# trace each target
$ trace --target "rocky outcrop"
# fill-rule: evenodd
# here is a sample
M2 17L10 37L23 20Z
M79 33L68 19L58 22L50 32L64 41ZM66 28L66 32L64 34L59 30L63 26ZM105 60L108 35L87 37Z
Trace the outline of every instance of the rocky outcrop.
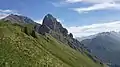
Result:
M73 38L73 34L71 33L70 32L69 37Z
M57 18L55 18L50 14L48 14L44 17L42 26L39 27L39 29L38 33L43 34L48 33L58 40L65 44L68 44L70 47L80 51L80 50L83 46L80 42L73 38L73 34L72 33L68 34L68 30L61 25L62 24L55 19Z
M49 33L50 32L50 28L45 25L41 25L38 31L38 33L45 35L45 33Z
M67 29L63 28L63 27L60 22L57 21L56 18L54 18L51 14L47 14L44 18L43 20L43 24L41 25L46 25L47 26L52 30L56 32L61 33L64 35L67 35L68 33Z
M39 32L39 28L41 27L41 24L37 24L36 26L35 24L34 30L35 28L36 32Z

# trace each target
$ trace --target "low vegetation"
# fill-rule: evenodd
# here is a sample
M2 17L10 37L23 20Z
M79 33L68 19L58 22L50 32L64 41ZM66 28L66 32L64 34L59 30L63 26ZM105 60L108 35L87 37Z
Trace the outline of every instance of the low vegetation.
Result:
M99 63L95 62L86 55L86 54L78 52L69 47L58 41L48 34L45 34L44 36L35 32L32 28L33 26L28 24L24 25L14 24L8 22L10 21L4 22L6 21L0 21L0 67L104 67L104 65L102 65Z

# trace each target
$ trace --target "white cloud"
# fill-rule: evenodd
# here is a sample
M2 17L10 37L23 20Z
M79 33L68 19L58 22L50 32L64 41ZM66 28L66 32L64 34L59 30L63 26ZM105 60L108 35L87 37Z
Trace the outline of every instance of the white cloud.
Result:
M112 9L120 9L120 4L112 3L103 3L99 4L95 4L95 5L84 8L73 8L73 10L78 12L81 13L86 12L99 10Z
M73 8L73 10L79 12L79 13L86 12L84 13L91 11L101 10L112 9L120 9L120 0L64 0L65 3L71 3L69 4L74 3L83 3L92 4L92 6L83 7L81 6L77 8Z
M0 9L0 13L11 14L19 14L18 11L14 10L6 9L7 10Z
M35 20L36 23L42 24L43 22L42 18L41 20Z
M65 21L57 18L57 21L61 23Z
M102 32L106 32L115 31L117 32L120 31L120 21L115 21L113 22L108 23L94 24L85 26L71 27L67 27L68 31L74 34L74 37L80 37L92 35Z
M11 13L15 11L11 10L4 10L0 9L0 12L7 13Z
M67 0L64 2L71 3L82 2L82 0Z
M4 18L10 14L14 14L21 15L15 10L5 9L7 10L0 9L0 19Z
M120 2L120 0L65 0L66 3L76 3L80 2L93 3L102 3L115 2Z
M51 2L52 5L56 7L62 7L66 5L68 4L64 2L57 2L59 3L55 2Z
M7 14L1 14L0 12L0 19L4 18L9 15Z

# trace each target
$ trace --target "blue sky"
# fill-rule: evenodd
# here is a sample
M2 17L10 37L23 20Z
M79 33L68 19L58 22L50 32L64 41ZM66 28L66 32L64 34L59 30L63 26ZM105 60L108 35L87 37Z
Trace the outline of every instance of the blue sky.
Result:
M33 19L33 20L41 22L41 21L46 14L50 13L61 21L64 25L64 26L68 28L70 32L72 32L76 37L92 35L94 33L100 33L95 31L91 31L88 30L91 30L91 27L89 29L85 30L83 28L85 27L94 25L95 24L99 24L97 25L108 23L114 23L120 21L120 0L0 0L0 17L2 17L6 15L11 13L25 15L23 16L27 16ZM106 28L108 29L110 29L106 31L112 31L111 28ZM82 32L84 33L82 34L78 34ZM75 27L76 31L73 30ZM84 30L84 31L81 31L81 29ZM105 32L103 31L99 31L101 32ZM116 29L117 28L113 29L116 30ZM86 31L89 31L87 33ZM85 34L87 35L82 35ZM78 29L79 27L80 29Z

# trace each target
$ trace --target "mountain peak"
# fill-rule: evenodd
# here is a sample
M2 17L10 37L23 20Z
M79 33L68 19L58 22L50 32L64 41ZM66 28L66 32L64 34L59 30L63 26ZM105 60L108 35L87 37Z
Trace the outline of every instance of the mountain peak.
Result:
M52 14L47 14L46 17L48 18L52 17L50 18L53 18Z
M45 14L44 20L55 21L56 21L56 18L51 15L53 14L47 14L46 16Z
M118 32L112 31L108 32L106 32L98 33L97 36L105 36L116 35L118 34Z
M58 22L55 17L54 18L51 14L47 14L44 18L43 21L43 25L45 25L49 27L50 29L54 30L56 26L61 25L59 22L58 24Z
M61 33L65 35L67 35L68 34L68 30L62 26L62 24L56 20L57 19L50 14L47 14L43 20L43 24L41 24L50 28L50 29L56 32Z
M6 17L2 19L6 21L7 20L8 20L12 22L13 23L36 23L34 21L29 18L25 16L17 15L11 14Z

